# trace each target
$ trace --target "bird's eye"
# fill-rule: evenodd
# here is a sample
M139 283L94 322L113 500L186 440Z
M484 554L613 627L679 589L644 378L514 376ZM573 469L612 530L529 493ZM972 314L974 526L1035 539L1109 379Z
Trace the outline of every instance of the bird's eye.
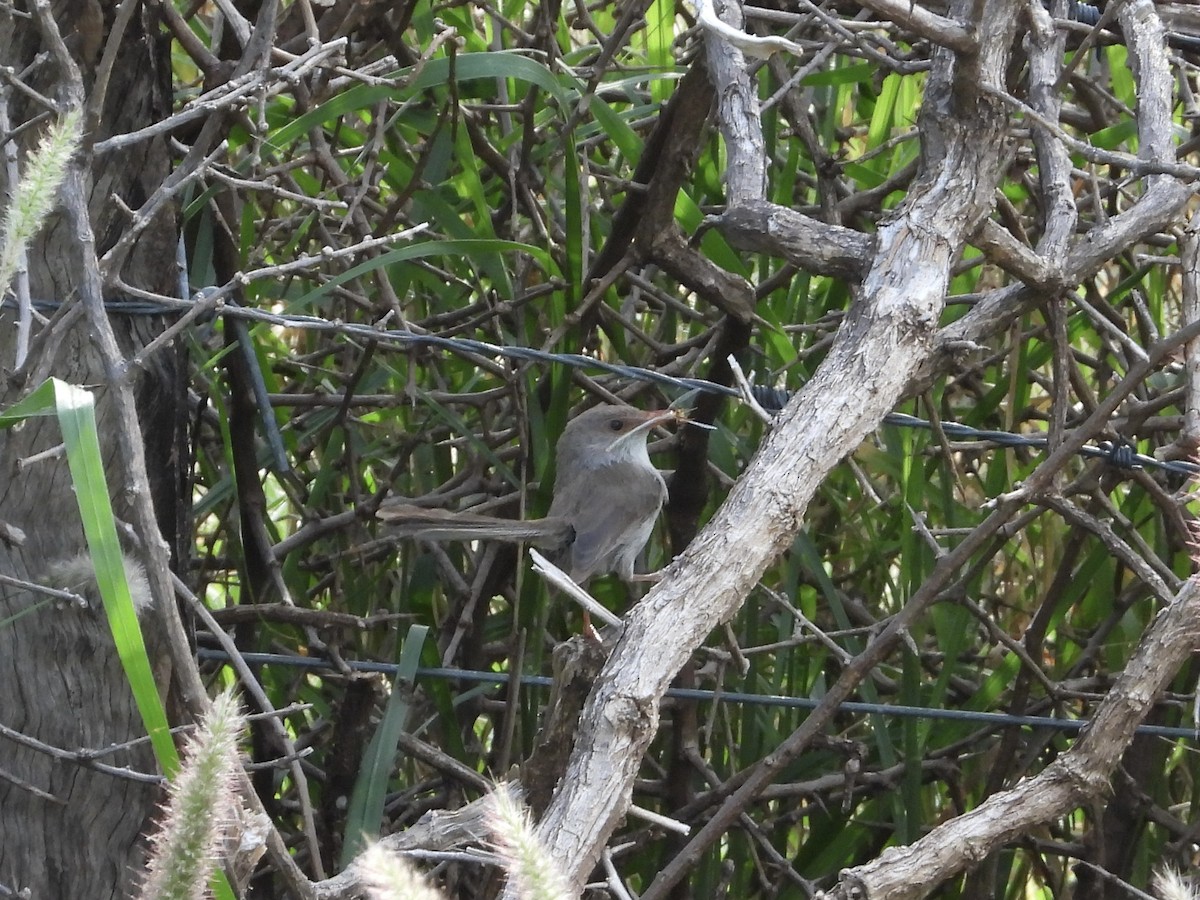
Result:
M612 432L618 432L622 430L624 424L622 419L618 418L613 418L608 421L608 426Z

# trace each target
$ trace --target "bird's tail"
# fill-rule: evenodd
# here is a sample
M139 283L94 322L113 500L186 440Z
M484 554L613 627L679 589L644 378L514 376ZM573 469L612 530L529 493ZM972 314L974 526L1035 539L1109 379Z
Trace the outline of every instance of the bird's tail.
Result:
M566 520L557 517L528 520L514 520L474 513L424 508L402 503L386 503L376 512L376 517L386 524L390 533L402 536L434 541L459 541L488 540L511 543L529 542L544 546L560 545L569 541L572 533L571 526Z

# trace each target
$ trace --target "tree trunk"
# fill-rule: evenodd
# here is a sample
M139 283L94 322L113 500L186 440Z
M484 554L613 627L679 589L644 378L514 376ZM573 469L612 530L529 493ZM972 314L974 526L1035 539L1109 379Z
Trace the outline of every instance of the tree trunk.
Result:
M142 840L159 794L156 785L117 778L2 740L0 762L0 887L42 898L127 896L141 869ZM0 723L54 747L101 749L145 735L99 601L86 610L55 602L37 594L0 585ZM111 495L118 518L129 523L132 495L116 456L114 408L102 361L77 296L83 248L62 216L54 215L29 251L30 291L50 323L35 321L28 365L14 376L16 312L10 303L0 310L0 363L8 376L0 385L0 409L9 406L49 375L93 388ZM52 418L28 422L22 429L0 431L0 514L6 537L0 544L0 574L43 584L58 562L72 559L86 549L66 458L58 453L31 459L61 443L57 422ZM158 522L180 564L181 465L185 460L182 368L171 350L155 354L134 378ZM148 5L136 4L119 40L105 101L84 146L116 133L134 130L170 114L169 48ZM159 187L171 168L165 142L159 138L90 161L90 216L99 255L115 243L130 220L126 207L136 209ZM63 106L65 78L38 23L34 1L16 2L12 13L0 12L0 62L46 97ZM60 0L52 5L54 18L90 95L102 66L119 4L115 0ZM173 214L166 214L146 230L120 273L126 283L163 294L175 294ZM21 162L45 128L45 122L19 130L47 110L30 96L5 86L10 126L16 130ZM165 326L161 317L112 314L113 329L126 354L144 345ZM147 742L103 758L104 762L152 774L158 771ZM0 167L0 197L10 190L7 173ZM152 659L157 659L154 633L145 634Z

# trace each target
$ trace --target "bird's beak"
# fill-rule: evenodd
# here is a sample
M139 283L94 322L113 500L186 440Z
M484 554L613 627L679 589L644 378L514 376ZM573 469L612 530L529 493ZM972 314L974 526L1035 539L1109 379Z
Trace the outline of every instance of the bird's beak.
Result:
M611 452L623 443L645 433L660 423L673 420L678 421L687 421L678 410L667 409L669 410L646 410L641 413L643 420L632 430L615 438L606 448L606 452Z

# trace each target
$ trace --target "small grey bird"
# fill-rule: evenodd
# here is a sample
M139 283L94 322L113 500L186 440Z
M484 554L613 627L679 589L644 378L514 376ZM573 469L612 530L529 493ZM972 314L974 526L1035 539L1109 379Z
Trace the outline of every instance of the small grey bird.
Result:
M605 404L590 409L569 422L556 446L556 477L549 515L542 519L520 521L475 514L423 509L405 503L385 502L376 515L394 531L428 540L492 540L535 543L549 550L553 561L581 585L595 575L614 573L627 582L639 579L634 573L636 560L649 538L667 495L665 482L649 458L646 441L650 429L662 422L684 419L677 410L645 410Z
M556 447L557 467L553 498L547 519L564 519L571 524L572 536L556 562L580 585L594 575L612 572L628 582L633 580L635 562L649 538L667 495L665 480L649 459L646 439L653 425L679 417L675 411L642 411L629 407L602 405L586 411L568 424Z

